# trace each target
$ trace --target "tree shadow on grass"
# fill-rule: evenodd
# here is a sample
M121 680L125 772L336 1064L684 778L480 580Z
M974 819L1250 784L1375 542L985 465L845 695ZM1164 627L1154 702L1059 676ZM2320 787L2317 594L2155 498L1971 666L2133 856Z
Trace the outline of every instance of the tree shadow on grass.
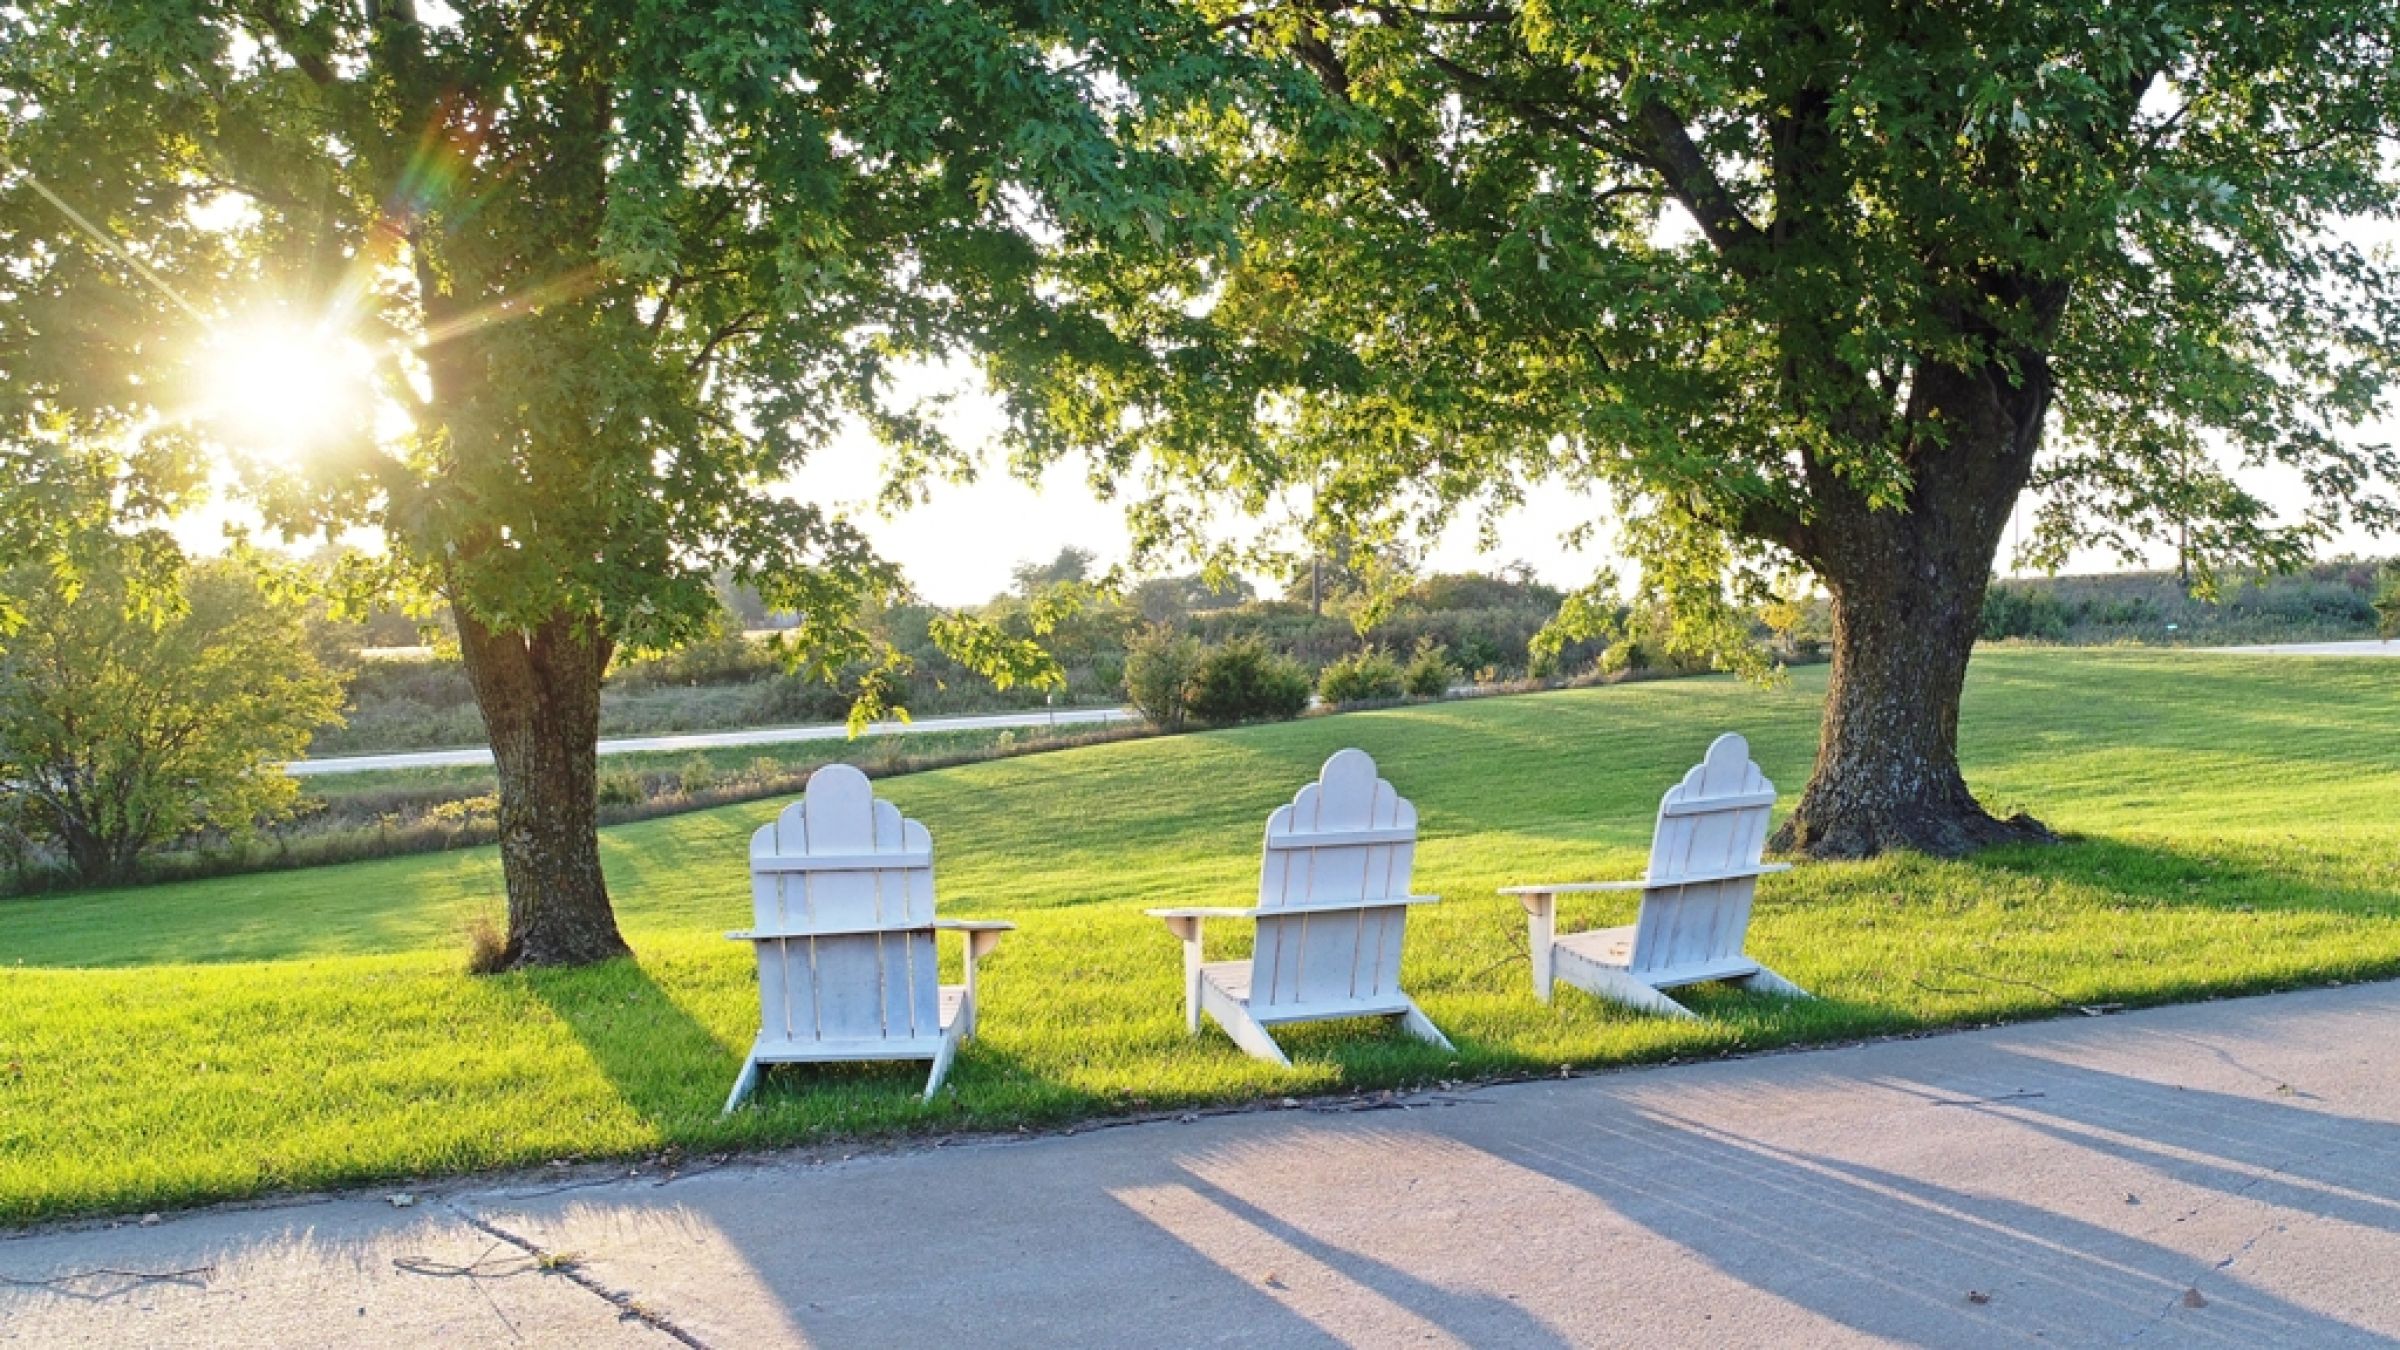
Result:
M676 1001L636 959L624 959L577 969L530 971L521 976L530 992L568 1028L624 1103L669 1142L688 1138L714 1114L738 1071L742 1054Z
M1124 1104L1066 1085L1026 1060L979 1037L963 1044L934 1102L923 1101L930 1062L906 1060L767 1065L743 1109L729 1115L721 1111L756 1028L756 987L743 982L748 1011L729 1036L708 1025L635 959L580 969L528 972L525 986L574 1036L618 1097L666 1144L683 1147L790 1146L843 1138L916 1134L988 1124L1065 1122L1123 1109Z
M2075 837L2058 846L1997 848L1961 860L1971 870L2008 878L2085 885L2135 903L2226 911L2331 911L2366 918L2400 918L2400 893L2387 888L2309 878L2301 880L2286 872L2225 855L2107 837Z

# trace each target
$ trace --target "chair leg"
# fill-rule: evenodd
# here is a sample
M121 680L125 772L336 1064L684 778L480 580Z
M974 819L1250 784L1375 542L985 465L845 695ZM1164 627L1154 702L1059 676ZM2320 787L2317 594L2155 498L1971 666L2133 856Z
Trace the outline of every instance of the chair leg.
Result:
M1768 968L1761 966L1756 972L1735 982L1743 988L1758 992L1793 998L1812 998L1808 992Z
M1558 972L1560 978L1599 997L1642 1011L1687 1020L1697 1020L1697 1015L1669 998L1662 992L1632 977L1628 972L1574 960L1562 963Z
M721 1114L730 1114L738 1108L754 1088L761 1068L754 1056L746 1056L744 1063Z
M972 1021L972 1002L964 1000L952 1021L944 1030L942 1042L933 1059L923 1100L930 1103L937 1094L952 1064L958 1047Z
M1201 999L1209 1016L1217 1021L1237 1046L1253 1056L1287 1068L1291 1067L1288 1057L1262 1024L1253 1017L1246 1004L1237 1002L1203 980L1201 987Z
M1447 1052L1456 1053L1455 1047L1412 1000L1406 1010L1399 1015L1400 1024L1409 1035L1434 1045Z
M1548 1003L1553 997L1555 973L1555 895L1537 893L1519 896L1529 920L1529 942L1534 990L1537 1000Z
M1169 931L1182 942L1184 964L1187 1034L1198 1036L1203 1014L1201 990L1204 957L1203 934L1203 920L1195 916L1175 916L1164 919Z

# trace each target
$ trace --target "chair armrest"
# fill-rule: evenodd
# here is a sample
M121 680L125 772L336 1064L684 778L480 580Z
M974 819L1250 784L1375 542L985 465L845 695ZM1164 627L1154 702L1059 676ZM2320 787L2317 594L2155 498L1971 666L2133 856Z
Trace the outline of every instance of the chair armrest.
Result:
M978 959L988 955L997 947L1003 933L1015 930L1016 925L1008 921L934 920L930 926L933 930L957 932L963 936L965 969L970 992L975 984L975 969Z
M1662 880L1644 879L1628 881L1529 885L1501 888L1500 893L1515 896L1554 895L1663 889L1772 875L1792 870L1792 865L1783 863L1763 863L1759 865L1697 872L1685 876Z
M1192 907L1144 910L1147 915L1167 920L1214 918L1257 919L1318 913L1435 904L1441 898L1433 895L1409 895L1288 904L1270 907Z
M1499 889L1501 894L1522 897L1528 896L1630 891L1644 889L1651 883L1641 880L1614 882L1566 883L1514 886Z

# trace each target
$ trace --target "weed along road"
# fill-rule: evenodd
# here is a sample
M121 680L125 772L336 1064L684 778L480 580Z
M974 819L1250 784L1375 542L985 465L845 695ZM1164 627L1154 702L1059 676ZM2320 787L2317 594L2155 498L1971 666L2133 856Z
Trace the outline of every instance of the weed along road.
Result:
M1106 725L1134 719L1137 715L1123 708L1072 708L873 722L860 734L869 736L1057 726ZM845 739L849 734L845 725L827 724L601 740L598 747L600 755L684 751ZM286 773L300 777L380 770L488 765L493 761L488 747L338 757L292 761L283 766Z

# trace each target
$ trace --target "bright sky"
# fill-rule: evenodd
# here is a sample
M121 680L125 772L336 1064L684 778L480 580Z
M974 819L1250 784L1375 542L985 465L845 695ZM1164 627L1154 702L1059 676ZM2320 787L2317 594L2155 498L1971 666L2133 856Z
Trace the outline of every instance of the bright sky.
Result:
M887 518L873 505L880 474L878 450L862 431L825 448L792 483L794 492L820 502L843 506L886 556L900 563L923 598L941 605L980 603L1007 588L1009 570L1019 562L1048 559L1068 545L1092 549L1106 566L1123 561L1129 548L1122 504L1097 498L1075 462L1055 466L1038 485L1020 482L995 463L974 483L937 485L929 502ZM1605 526L1580 550L1569 548L1564 537L1583 523L1608 518L1602 498L1554 484L1503 518L1496 550L1483 551L1473 519L1457 521L1426 553L1425 566L1434 571L1492 571L1521 561L1547 582L1569 588L1587 583L1609 558ZM188 547L207 552L219 546L226 524L251 519L249 512L219 501L180 523L177 531ZM2242 472L2240 479L2288 514L2296 514L2308 495L2296 473L2278 470ZM2334 540L2324 554L2384 555L2400 552L2400 538L2378 538L2352 529ZM2122 566L2113 554L2093 553L2073 559L2067 571L2111 571ZM962 399L967 410L954 430L973 441L990 417ZM2150 567L2172 566L2172 550L2162 545L2151 553ZM2014 576L2013 540L2002 548L2001 570Z
M852 514L883 552L900 563L925 599L947 606L979 602L1006 588L1008 570L1020 561L1049 559L1068 545L1092 549L1106 565L1124 560L1129 543L1121 505L1096 498L1075 463L1055 466L1038 485L1023 484L995 466L974 483L937 487L930 502L894 517L878 516L871 505L878 480L876 450L863 434L826 449L795 481L797 489L819 501L862 504ZM1429 550L1425 566L1433 571L1490 571L1522 561L1544 580L1564 588L1586 584L1609 557L1605 527L1582 550L1569 549L1564 537L1583 523L1608 518L1603 497L1553 484L1503 518L1496 550L1481 551L1474 520L1457 521ZM2296 472L2243 471L2236 476L2287 515L2298 515L2308 492ZM2333 540L2325 555L2400 553L2400 541L2352 530ZM2095 552L2073 558L2068 571L2113 571L2123 566L2113 554ZM2163 545L2151 552L2150 567L2172 567L2173 549ZM2003 574L2015 575L2012 540L2002 547ZM966 435L974 424L970 419L957 428Z
M873 504L879 481L879 451L861 430L824 448L790 486L805 498L846 509L884 555L900 564L922 597L943 606L982 602L1007 587L1009 570L1020 562L1049 559L1067 545L1091 549L1105 566L1124 561L1129 547L1122 504L1098 499L1075 462L1055 466L1038 485L1020 482L995 462L973 483L937 485L926 504L887 518ZM1422 551L1423 566L1432 571L1490 571L1522 562L1543 580L1567 589L1588 583L1610 559L1604 499L1552 483L1502 519L1494 549L1481 548L1477 520L1463 517ZM219 379L227 398L248 404L252 420L304 438L337 418L327 402L352 373L356 347L262 330L245 334L222 357ZM949 430L965 445L989 447L996 439L997 411L968 378L930 371L900 396L950 392ZM2297 517L2308 499L2307 485L2291 470L2241 470L2234 476L2289 518ZM221 501L178 524L186 546L207 552L220 545L227 524L253 521L251 512ZM2324 555L2400 553L2400 540L2349 530L2329 541ZM2070 559L2068 571L2111 571L2126 565L2112 553L2092 552ZM1603 523L1584 548L1569 548L1566 535L1594 520ZM2173 565L2172 546L2161 544L2144 561L2153 568ZM1999 559L2003 575L2017 575L2013 532ZM2353 431L2362 440L2389 440L2400 428L2388 426ZM2389 242L2394 232L2382 229L2361 242ZM349 542L372 547L372 536L353 536ZM290 444L268 454L306 453Z
M899 562L924 598L946 606L980 602L1007 588L1009 570L1019 562L1052 559L1066 545L1087 548L1109 566L1124 561L1130 547L1123 502L1101 500L1086 483L1080 462L1056 464L1038 484L1025 484L995 464L973 483L937 486L926 504L889 518L877 514L871 502L879 480L877 451L862 433L826 450L795 479L794 488L815 500L856 505L851 514L885 555ZM1557 488L1530 496L1527 506L1511 515L1497 551L1480 552L1474 521L1465 519L1451 529L1428 551L1428 571L1487 571L1524 561L1546 580L1569 587L1587 582L1605 558L1598 541L1581 552L1568 549L1561 536L1603 513L1599 499Z

